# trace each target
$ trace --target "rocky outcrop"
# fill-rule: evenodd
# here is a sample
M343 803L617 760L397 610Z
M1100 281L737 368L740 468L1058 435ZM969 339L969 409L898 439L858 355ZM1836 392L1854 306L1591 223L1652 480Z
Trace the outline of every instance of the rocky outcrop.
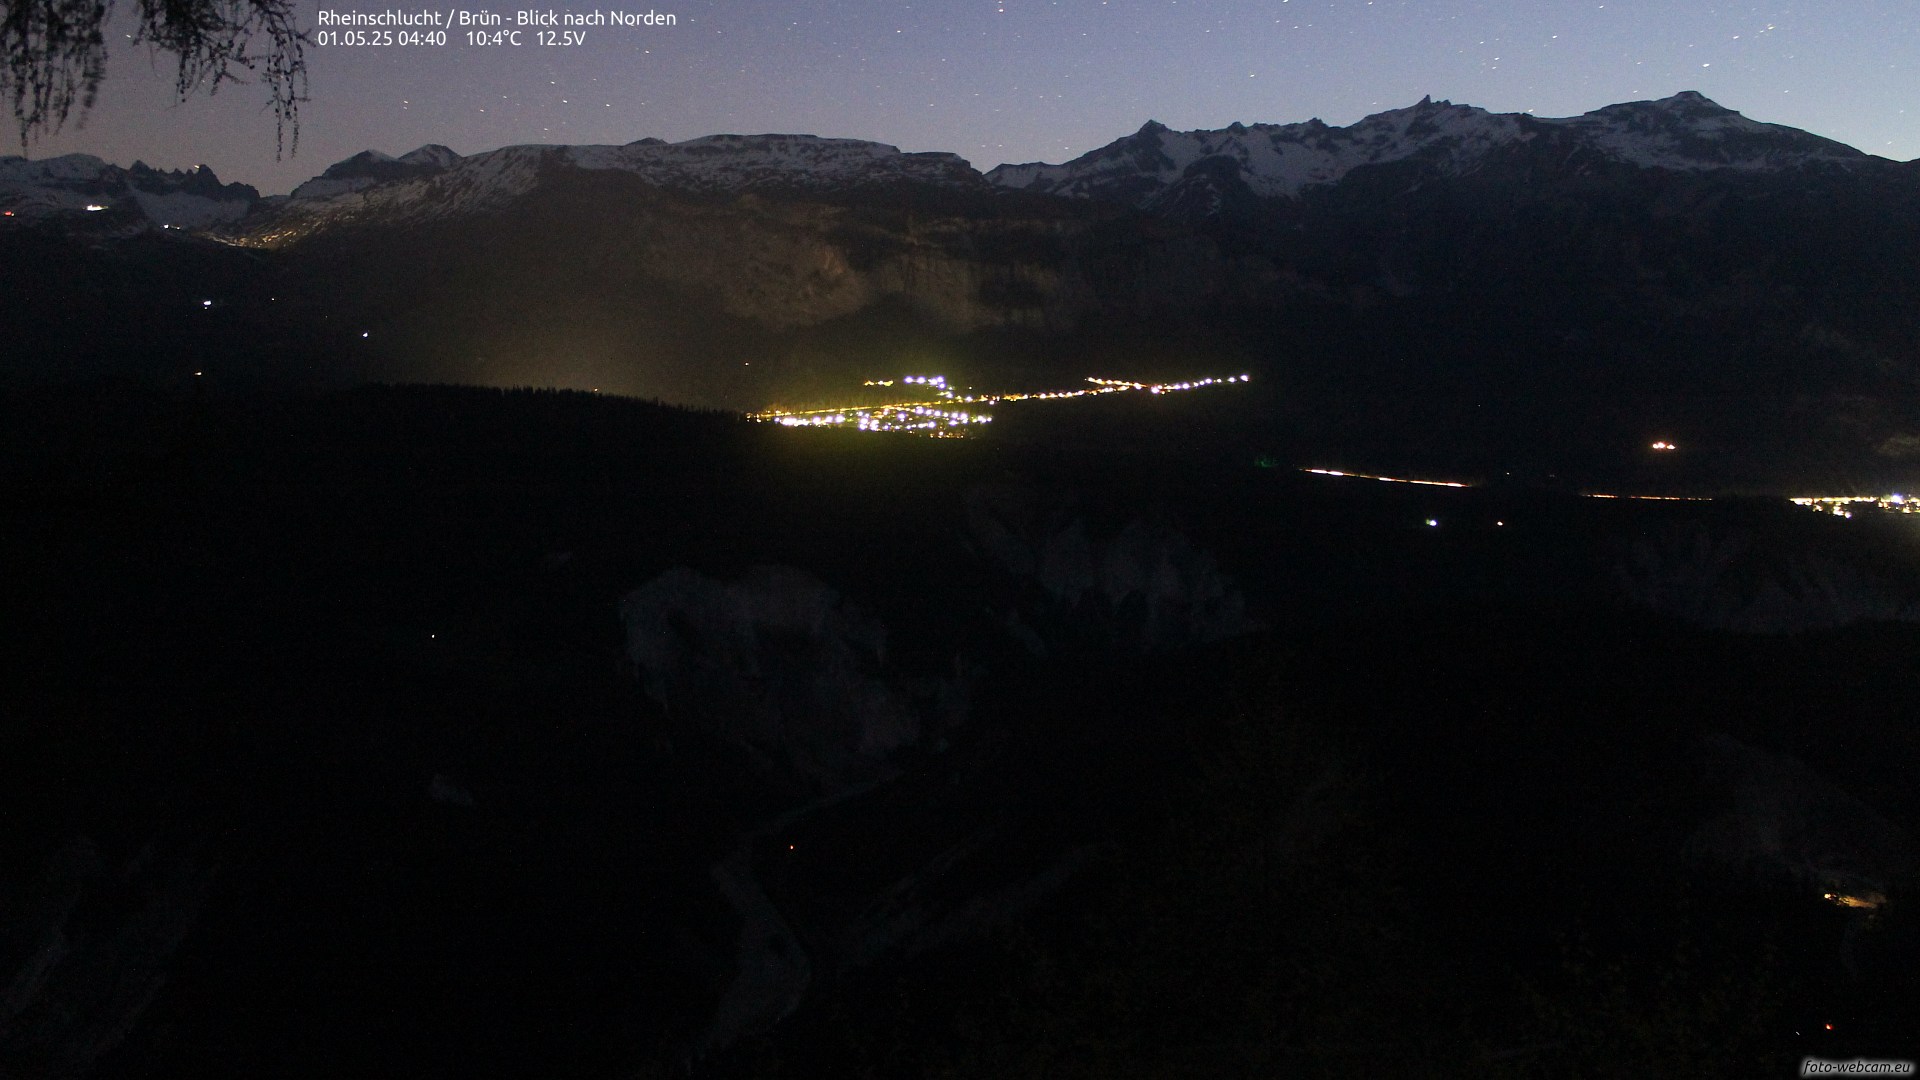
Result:
M1698 754L1704 768L1710 813L1687 842L1687 853L1695 858L1734 871L1791 882L1814 894L1826 890L1883 895L1896 882L1913 874L1917 849L1909 836L1870 807L1794 757L1752 746L1721 733L1702 739Z
M1615 565L1616 580L1634 603L1699 626L1748 633L1786 633L1833 628L1866 621L1920 621L1920 596L1888 579L1810 549L1783 547L1748 529L1717 531L1702 525L1640 538Z
M804 571L760 566L734 582L716 581L688 568L673 568L627 596L619 608L627 629L628 653L649 695L676 724L746 751L769 778L828 793L891 774L895 755L933 733L963 721L967 709L964 689L948 679L904 680L884 670L886 630L880 622Z
M1097 811L1063 808L1032 792L1010 794L1004 770L1023 768L982 749L1006 737L991 733L951 752L969 705L963 678L912 678L890 669L885 626L829 586L796 568L759 567L734 580L717 580L686 568L671 569L628 595L621 606L631 660L647 692L678 728L741 750L781 789L784 808L740 832L707 875L737 924L717 964L731 969L706 1020L682 1048L693 1062L770 1031L801 1010L821 983L970 940L1022 916L1094 861L1103 849ZM1169 526L1135 522L1095 540L1082 519L1058 520L1023 493L978 492L969 503L977 551L1023 598L1009 614L1040 626L1036 649L1160 652L1203 644L1250 629L1241 597L1207 556ZM998 808L981 819L982 801Z
M1046 603L1007 613L1009 629L1032 651L1047 651L1048 639L1080 638L1142 652L1165 652L1219 641L1258 629L1258 623L1247 616L1245 599L1212 558L1168 524L1134 519L1111 535L1094 537L1083 519L1058 506L1049 509L1032 493L982 488L968 495L968 520L973 543L984 558L1038 591Z

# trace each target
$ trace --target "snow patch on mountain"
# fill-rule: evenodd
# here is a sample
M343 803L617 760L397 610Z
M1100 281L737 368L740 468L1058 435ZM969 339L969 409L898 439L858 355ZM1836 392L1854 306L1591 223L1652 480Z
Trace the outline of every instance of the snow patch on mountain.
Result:
M462 156L443 145L429 143L396 159L402 164L414 166L427 166L441 168L447 168L461 160Z
M218 200L183 191L154 192L133 188L127 195L150 222L165 227L181 229L201 229L217 224L231 223L243 218L252 206L252 201L237 198Z
M398 158L373 150L366 150L331 166L319 176L300 185L292 194L297 198L324 198L361 191L381 184L429 176L443 171L461 160L460 155L443 146L429 144Z
M1754 122L1690 90L1666 99L1609 106L1577 117L1549 120L1525 114L1502 114L1428 98L1410 107L1373 114L1344 129L1315 120L1291 124L1232 125L1224 129L1176 132L1151 121L1134 134L1063 164L1003 165L987 173L988 181L1003 187L1121 202L1149 208L1176 196L1179 184L1231 174L1255 196L1294 197L1310 186L1336 183L1363 166L1418 159L1446 175L1464 175L1482 167L1501 151L1543 138L1565 142L1570 153L1587 148L1610 160L1637 167L1693 170L1790 168L1814 162L1854 163L1868 157L1855 149L1792 128Z

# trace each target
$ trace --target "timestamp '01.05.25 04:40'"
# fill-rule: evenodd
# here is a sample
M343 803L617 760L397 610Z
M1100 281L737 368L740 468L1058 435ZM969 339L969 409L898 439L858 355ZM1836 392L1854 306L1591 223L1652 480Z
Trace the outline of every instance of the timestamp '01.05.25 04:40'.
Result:
M318 47L434 47L447 45L449 38L444 30L425 31L361 30L315 30L312 36L313 44Z

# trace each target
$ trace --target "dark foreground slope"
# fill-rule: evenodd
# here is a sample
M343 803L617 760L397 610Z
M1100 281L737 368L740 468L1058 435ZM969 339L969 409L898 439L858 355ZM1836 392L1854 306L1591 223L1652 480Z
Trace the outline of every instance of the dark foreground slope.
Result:
M1628 604L1620 582L1648 538L1742 536L1792 566L1809 551L1911 588L1911 535L1760 503L1634 505L1539 492L1417 489L1294 475L1204 440L826 440L590 394L372 388L312 399L8 398L4 605L16 642L5 652L0 953L9 987L0 1064L23 1075L1009 1075L1167 1076L1406 1069L1437 1075L1760 1075L1815 1056L1912 1056L1914 790L1914 627L1896 622L1755 638L1690 625ZM803 570L888 631L872 679L965 684L962 721L900 751L868 782L820 794L762 743L728 741L658 702L630 665L619 600L673 566L729 583L770 562ZM1068 603L1072 559L1016 567L1019 551L1071 553L1081 536L1094 553L1157 549L1191 586L1225 582L1264 627L1216 640L1157 601ZM799 986L787 1008L757 1013L740 989L755 976L768 993ZM767 638L767 664L810 655L803 635ZM1885 898L1872 912L1822 901L1842 890ZM1739 839L1771 829L1792 860Z

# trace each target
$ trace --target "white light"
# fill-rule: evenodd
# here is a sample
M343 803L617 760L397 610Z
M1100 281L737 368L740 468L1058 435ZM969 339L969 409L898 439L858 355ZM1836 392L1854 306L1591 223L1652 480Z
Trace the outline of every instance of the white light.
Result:
M1437 527L1439 523L1437 519L1431 518L1425 519L1425 524L1429 527Z
M85 209L90 212L95 212L107 210L107 206L99 204L88 204Z
M209 299L205 299L201 302L203 309L210 309L213 305L213 301Z

